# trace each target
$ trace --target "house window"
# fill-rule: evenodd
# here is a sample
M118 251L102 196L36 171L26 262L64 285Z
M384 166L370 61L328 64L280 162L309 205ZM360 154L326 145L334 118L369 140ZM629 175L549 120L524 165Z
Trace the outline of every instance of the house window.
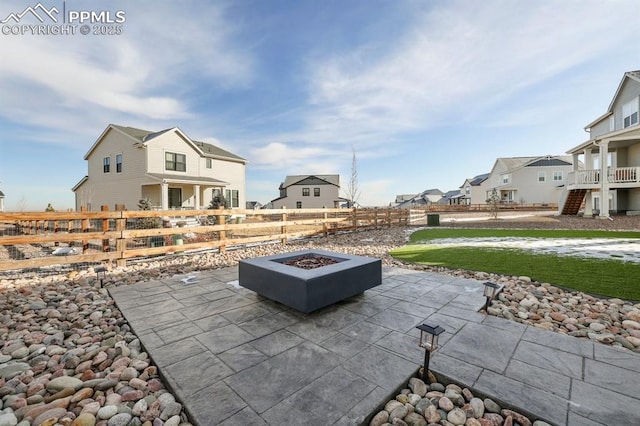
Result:
M314 188L314 197L319 197L320 195L320 188Z
M502 184L508 184L509 182L509 174L503 174L502 177Z
M310 188L302 188L302 196L309 196L310 194Z
M553 180L557 182L563 180L563 172L561 171L554 171L553 176Z
M538 174L538 182L543 183L546 181L546 172L542 171L539 171Z
M103 160L103 172L105 173L109 173L110 171L110 157L104 157Z
M471 186L466 186L465 189L465 194L468 195L469 195L471 190L470 187Z
M229 207L235 208L239 207L239 191L237 190L231 190L227 189L226 191L225 189L225 197L228 203L229 203Z
M302 203L301 201L297 201L296 203L296 207L297 209L301 209L302 207Z
M623 127L626 128L633 125L638 124L639 118L639 111L638 98L637 98L623 105L622 111L623 113Z
M122 171L122 154L117 154L116 157L116 171L117 173L121 173Z
M186 155L168 152L165 152L165 170L171 170L185 172L186 170Z
M206 167L207 169L211 169L212 167L212 159L208 158L206 160Z

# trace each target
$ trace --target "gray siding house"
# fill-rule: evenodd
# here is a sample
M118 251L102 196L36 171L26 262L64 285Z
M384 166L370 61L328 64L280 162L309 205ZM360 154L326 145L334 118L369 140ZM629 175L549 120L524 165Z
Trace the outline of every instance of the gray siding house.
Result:
M284 181L279 185L280 196L270 202L272 208L278 209L283 207L292 209L307 208L338 208L343 203L349 201L339 196L340 186L340 182L339 175L292 175L286 177Z
M589 139L566 152L574 157L574 170L569 174L566 190L559 208L562 214L577 214L584 199L584 215L597 215L603 218L609 217L611 213L628 214L640 214L640 71L629 71L624 74L612 99L605 113L587 125L584 129L589 132ZM584 164L584 170L579 170L575 165L580 159Z

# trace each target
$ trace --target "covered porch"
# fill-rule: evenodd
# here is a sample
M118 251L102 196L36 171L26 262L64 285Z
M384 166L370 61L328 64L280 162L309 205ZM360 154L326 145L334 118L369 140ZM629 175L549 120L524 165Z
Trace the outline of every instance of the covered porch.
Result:
M191 209L198 210L207 208L212 198L213 191L218 190L222 191L229 183L212 178L180 176L170 175L148 174L152 181L142 185L142 197L150 199L153 206L159 210L182 209Z
M586 190L584 215L592 215L594 212L601 217L609 217L610 212L624 212L640 210L640 129L637 125L631 128L608 133L585 142L567 153L574 155L574 170L567 175L567 191L573 191ZM582 170L578 168L579 161L585 166Z

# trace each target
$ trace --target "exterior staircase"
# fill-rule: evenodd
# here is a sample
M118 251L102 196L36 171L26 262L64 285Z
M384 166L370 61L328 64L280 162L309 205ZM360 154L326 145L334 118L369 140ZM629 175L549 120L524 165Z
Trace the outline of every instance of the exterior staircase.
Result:
M574 189L569 191L568 191L566 200L562 209L561 214L564 215L577 215L577 214L581 207L586 193L586 189Z

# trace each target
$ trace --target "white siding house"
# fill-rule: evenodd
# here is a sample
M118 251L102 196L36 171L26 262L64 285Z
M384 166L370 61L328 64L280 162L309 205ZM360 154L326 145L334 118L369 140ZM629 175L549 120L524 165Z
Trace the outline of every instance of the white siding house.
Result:
M487 199L487 181L491 173L485 173L474 177L466 179L464 183L459 188L463 197L459 204L485 204Z
M584 215L596 214L604 218L609 217L611 213L640 214L640 70L625 73L606 112L585 127L590 139L566 152L572 155L576 164L580 157L584 163L584 170L575 169L570 175L563 204L559 207L562 214L576 214L579 209L570 207L579 205L584 197Z
M488 199L491 192L495 189L500 198L500 203L543 204L554 204L558 203L567 178L567 174L573 170L572 156L553 156L549 155L540 157L514 157L497 159L485 183L483 183L485 189L484 200Z
M91 147L84 157L88 165L88 174L72 188L75 194L77 211L83 206L90 210L99 210L103 204L114 210L117 205L124 205L125 209L134 210L141 199L148 198L155 207L163 209L177 209L186 208L195 209L206 208L217 191L223 191L232 208L245 208L245 159L213 145L192 140L177 127L156 132L110 124Z
M339 180L339 175L293 175L291 176L286 176L285 181L281 183L279 189L280 193L279 197L271 201L272 208L280 208L284 207L292 209L299 208L337 208L347 200L339 196L340 185Z

